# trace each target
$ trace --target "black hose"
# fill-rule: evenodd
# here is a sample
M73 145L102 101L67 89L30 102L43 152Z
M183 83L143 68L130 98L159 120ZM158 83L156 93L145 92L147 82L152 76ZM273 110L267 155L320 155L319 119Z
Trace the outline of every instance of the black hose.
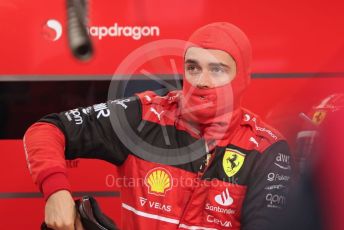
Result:
M90 59L93 54L93 48L91 40L89 35L87 31L87 6L88 8L87 0L67 0L67 24L68 38L69 46L73 54L77 59L85 61Z

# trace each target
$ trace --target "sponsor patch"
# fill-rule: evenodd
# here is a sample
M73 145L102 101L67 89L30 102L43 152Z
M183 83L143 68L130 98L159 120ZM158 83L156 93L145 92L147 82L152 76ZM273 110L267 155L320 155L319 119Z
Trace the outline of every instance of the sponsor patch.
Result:
M322 110L318 110L320 111L316 111L313 115L312 121L317 125L320 125L322 123L326 116L326 111Z
M227 176L230 177L234 176L241 168L243 164L245 159L245 155L242 153L236 150L232 149L226 149L223 159L222 166L223 164L223 168Z
M277 208L279 209L284 207L286 203L286 199L285 196L277 194L268 193L266 196L267 207L272 208Z
M145 178L145 184L148 188L148 193L159 196L165 196L166 192L172 189L172 177L170 173L167 169L160 167L156 167L158 168L154 168L148 172Z
M140 205L143 207L147 204L148 207L154 209L160 210L168 212L171 212L172 208L172 206L170 205L165 204L155 201L148 200L148 199L143 197L139 197Z
M217 225L221 225L219 226L224 227L228 228L233 226L232 225L230 221L228 220L224 220L218 219L211 215L207 215L207 222L216 224Z
M214 197L214 199L216 203L221 205L224 206L229 206L233 203L233 199L230 195L227 187L226 190L219 194Z

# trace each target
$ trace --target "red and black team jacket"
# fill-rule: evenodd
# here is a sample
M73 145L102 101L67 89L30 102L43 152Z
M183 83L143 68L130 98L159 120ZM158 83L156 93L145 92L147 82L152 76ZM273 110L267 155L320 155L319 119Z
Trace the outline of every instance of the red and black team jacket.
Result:
M65 159L88 158L102 159L117 166L121 177L132 181L121 187L122 213L122 229L243 229L248 230L265 229L275 216L286 205L286 195L292 174L291 159L287 143L278 132L265 124L254 114L241 108L238 125L226 146L216 146L210 153L204 140L178 122L176 115L177 105L171 102L174 94L158 95L154 92L148 91L133 97L111 101L87 107L74 109L69 111L47 115L29 128L24 137L24 142L28 164L33 178L40 188L46 198L57 190L70 189L66 174Z

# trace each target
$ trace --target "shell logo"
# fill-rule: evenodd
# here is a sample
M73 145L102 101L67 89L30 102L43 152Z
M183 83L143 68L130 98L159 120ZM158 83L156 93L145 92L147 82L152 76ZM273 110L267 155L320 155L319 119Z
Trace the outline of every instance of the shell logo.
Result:
M165 170L167 169L160 167L156 167L158 168L154 168L148 172L145 178L145 184L148 188L148 193L151 194L159 196L165 196L166 192L172 189L172 177L168 170Z

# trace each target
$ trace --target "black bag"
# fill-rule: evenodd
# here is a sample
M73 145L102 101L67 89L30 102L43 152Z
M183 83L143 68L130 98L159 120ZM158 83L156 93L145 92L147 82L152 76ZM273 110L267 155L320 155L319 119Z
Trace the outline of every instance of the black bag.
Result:
M89 196L85 196L80 199L75 201L77 210L80 215L80 218L83 226L85 230L119 230L113 220L111 219L102 212L97 202L93 197ZM41 230L49 230L49 229L45 223L42 223L41 228Z

